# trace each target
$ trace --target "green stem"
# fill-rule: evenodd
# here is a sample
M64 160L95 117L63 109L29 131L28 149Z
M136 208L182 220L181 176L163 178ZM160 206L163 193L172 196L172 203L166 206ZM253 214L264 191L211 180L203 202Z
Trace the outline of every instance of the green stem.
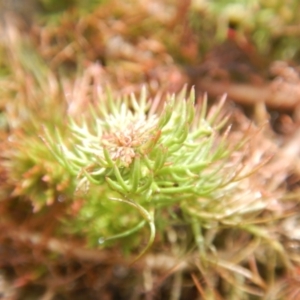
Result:
M152 213L148 212L145 208L130 199L110 198L109 199L113 201L117 201L125 203L136 208L147 222L148 222L150 229L150 236L148 242L146 246L141 252L133 261L131 264L135 263L138 260L142 257L151 246L153 244L156 232L156 230L154 220L154 214L153 210Z
M150 229L150 236L148 242L146 246L140 253L131 263L131 265L133 264L141 258L147 251L151 246L153 244L156 232L156 230L155 225L153 221L149 222L148 222Z
M107 238L103 238L103 242L105 242L109 240L121 238L128 236L134 233L140 229L145 225L146 221L147 220L144 220L142 221L132 228L121 233L111 236Z
M198 220L197 219L193 217L192 220L192 229L195 237L195 241L201 256L201 257L204 256L204 251L205 253L204 246L204 241L201 229L201 227Z

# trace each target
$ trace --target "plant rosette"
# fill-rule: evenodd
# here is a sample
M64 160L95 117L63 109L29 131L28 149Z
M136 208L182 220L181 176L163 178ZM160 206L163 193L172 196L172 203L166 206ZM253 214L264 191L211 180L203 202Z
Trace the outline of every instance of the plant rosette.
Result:
M259 197L248 196L252 201L244 201L240 195L246 192L237 180L240 175L239 166L232 163L231 156L242 145L229 146L229 130L223 128L229 120L223 113L222 107L225 101L225 97L207 113L207 103L205 99L200 103L195 103L195 94L192 90L187 100L185 88L180 94L169 96L162 108L159 101L148 101L144 88L138 100L133 96L114 99L110 91L100 99L98 104L90 108L85 117L80 121L69 118L69 132L63 136L58 129L52 134L49 128L45 129L44 141L58 161L71 175L77 177L77 191L89 185L95 194L79 205L76 218L80 220L86 234L94 239L98 236L101 245L109 240L129 235L138 231L147 224L151 227L148 245L141 252L141 256L152 244L155 237L157 219L156 212L165 208L179 207L187 222L192 224L196 240L199 233L198 227L207 226L213 222L228 224L238 223L245 216L266 207ZM110 236L104 236L98 231L109 232L109 226L118 219L126 219L126 209L122 210L117 219L113 213L110 222L101 206L107 202L129 206L138 213L132 220L125 221L121 227L132 226L123 232ZM88 227L89 221L95 225ZM98 189L99 193L94 192Z

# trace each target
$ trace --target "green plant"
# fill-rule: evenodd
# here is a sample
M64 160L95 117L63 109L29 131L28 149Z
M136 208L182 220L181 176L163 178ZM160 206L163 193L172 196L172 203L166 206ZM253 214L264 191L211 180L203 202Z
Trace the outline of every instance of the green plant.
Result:
M168 210L169 214L175 207L179 207L185 219L192 226L198 248L202 251L204 246L199 229L211 226L212 222L219 222L223 225L232 226L258 210L262 210L267 205L260 198L245 194L245 198L241 200L241 188L237 182L242 175L237 165L231 163L231 156L241 145L230 148L227 138L229 133L226 129L221 136L220 132L228 120L221 113L224 100L207 114L206 109L206 101L195 104L195 96L193 90L187 100L185 99L186 89L179 96L171 95L164 105L163 109L159 109L159 103L147 101L144 89L138 102L134 96L114 99L109 91L101 99L97 105L90 108L86 116L80 122L69 119L69 132L62 136L58 129L53 135L50 129L45 130L45 142L53 154L68 173L77 178L77 190L84 186L90 185L94 194L79 203L80 208L74 221L73 228L83 229L87 236L102 243L106 241L135 233L147 223L150 228L149 242L141 254L149 248L155 239L156 226L159 222L155 216L157 211ZM131 225L124 233L118 233L114 236L103 236L100 232L104 227L119 222L111 210L110 215L110 222L104 212L112 209L110 202L117 202L125 207L127 205L135 209L128 211L129 218L123 223L123 227ZM127 211L123 209L118 218L126 217Z
M212 46L225 40L228 35L228 29L232 28L236 30L238 43L246 45L245 41L250 40L264 57L268 55L273 59L298 59L299 55L299 51L297 45L297 37L299 33L299 1L295 0L289 0L287 6L287 3L277 0L268 1L264 0L239 1L225 0L219 1L193 0L190 9L190 21L192 25L202 37L199 42L201 49ZM211 39L211 35L206 34L210 32L215 35L215 39Z

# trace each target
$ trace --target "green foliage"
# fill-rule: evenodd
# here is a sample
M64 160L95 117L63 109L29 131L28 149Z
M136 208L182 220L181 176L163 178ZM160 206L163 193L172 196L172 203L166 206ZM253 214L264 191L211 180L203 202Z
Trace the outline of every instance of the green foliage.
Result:
M236 29L241 40L250 37L257 47L260 53L264 55L270 55L274 58L281 59L288 59L297 58L299 54L297 42L299 31L300 4L298 0L291 0L287 1L273 0L230 1L226 0L219 1L193 0L191 7L191 22L195 28L207 30L216 31L214 42L223 41L227 38L227 32L229 27ZM205 39L200 41L205 48ZM209 45L212 41L206 40Z
M9 180L9 184L14 187L12 196L16 197L17 196L26 199L30 199L33 206L33 210L36 212L43 208L52 204L58 200L63 202L63 199L72 197L74 190L74 179L60 166L49 152L46 146L36 137L16 135L15 137L11 136L9 143L10 148L5 151L2 155L8 159L4 164L8 170Z
M57 160L71 177L77 177L77 192L90 189L82 199L77 201L77 210L71 226L74 231L83 232L93 245L99 238L101 244L108 240L124 237L138 232L145 224L149 224L151 232L147 246L142 253L151 245L155 236L156 226L161 221L155 217L156 212L166 209L180 207L187 222L191 223L197 241L199 227L210 227L212 222L216 221L231 226L240 222L244 217L264 208L266 204L259 196L247 195L241 200L241 193L248 194L236 182L239 178L238 164L233 166L229 159L239 146L230 149L227 139L228 130L221 137L219 133L227 121L221 113L222 102L207 114L205 101L200 105L194 103L195 96L192 90L189 99L185 99L185 89L178 95L169 96L162 110L158 110L158 103L147 101L144 89L138 101L134 96L114 99L109 91L79 122L69 118L69 130L63 137L58 129L53 135L49 129L45 130L45 142Z
M45 12L52 13L58 12L62 12L65 10L72 8L80 9L82 11L86 11L84 12L90 11L94 8L105 2L105 0L94 0L86 2L83 2L79 0L67 0L63 1L53 0L39 0L40 3Z

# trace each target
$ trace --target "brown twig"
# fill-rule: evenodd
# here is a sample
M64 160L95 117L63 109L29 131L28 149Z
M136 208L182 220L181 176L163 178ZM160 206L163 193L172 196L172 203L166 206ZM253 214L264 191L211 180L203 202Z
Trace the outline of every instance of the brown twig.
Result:
M218 82L213 80L207 79L200 79L197 83L197 89L203 92L207 92L209 96L210 95L215 97L220 96L226 93L228 94L228 98L233 100L241 104L248 105L252 105L263 102L269 107L274 109L287 110L292 110L300 104L300 98L298 93L289 93L287 94L285 90L281 90L279 89L275 90L271 84L265 84L261 86L256 86L248 84L239 84L228 82Z

